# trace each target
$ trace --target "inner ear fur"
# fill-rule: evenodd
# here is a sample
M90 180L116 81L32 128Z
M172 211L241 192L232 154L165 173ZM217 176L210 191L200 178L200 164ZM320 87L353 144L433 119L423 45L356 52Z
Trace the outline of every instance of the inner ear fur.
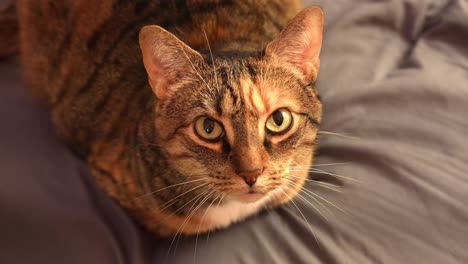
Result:
M149 82L156 96L161 99L169 97L173 91L173 84L190 75L195 73L195 66L204 59L201 54L191 48L173 34L158 26L144 26L139 33L139 39L140 47L142 52L144 65L148 74Z

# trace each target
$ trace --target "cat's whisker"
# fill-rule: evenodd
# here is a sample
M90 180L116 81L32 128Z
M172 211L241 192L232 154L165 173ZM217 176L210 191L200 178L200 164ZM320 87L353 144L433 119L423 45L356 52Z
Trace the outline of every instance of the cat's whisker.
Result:
M351 214L342 208L335 204L331 202L319 195L306 188L303 187L302 186L301 191L305 192L305 194L309 196L312 195L318 198L334 207L343 213L348 215L351 216L353 216ZM309 181L317 183L317 184L320 183L326 186L322 186L324 187L341 193L341 191L327 186L325 185L330 185L334 186L336 185L324 183L312 180L309 180ZM290 176L301 179L303 179L303 178L298 176L292 175L288 175Z
M190 59L184 48L181 45L180 47L180 51L181 49L183 53L187 60L190 64L193 70L197 75L200 79L206 86L208 88L211 90L212 90L211 86L209 85L208 84L205 79L204 79L196 68L192 61Z
M312 208L316 210L326 221L329 221L327 217L314 205L302 195L298 192L297 194L299 198L300 198L307 203L312 206ZM302 190L303 188L304 187L288 179L286 179L287 181L286 183L296 187L298 187ZM332 214L327 207L326 207L320 202L317 199L313 198L312 199L322 206L326 210L331 214Z
M340 163L329 163L313 164L310 166L314 167L330 166L345 165L350 165L353 163L349 162L344 162Z
M211 183L209 181L208 183L204 183L197 186L187 191L186 191L179 195L169 200L165 203L163 204L161 209L159 210L162 211L168 208L174 204L176 201L177 203L177 199L195 190L208 185ZM171 203L172 202L174 203Z
M318 245L320 245L318 240L309 222L303 213L298 206L290 196L281 188L280 191L284 194L297 210L300 214L303 219L306 223L311 233L314 237Z
M327 131L324 131L322 130L318 132L320 134L336 136L350 139L359 140L361 139L357 137L356 137L343 134Z
M201 179L190 180L192 181L187 181L175 184L162 188L158 190L152 191L150 193L144 194L133 199L132 200L132 201L148 196L165 190L182 185L183 185L187 184L204 180L207 180L203 178L199 178Z
M203 30L204 35L210 54L213 67L213 72L215 81L218 91L221 91L218 81L218 79L216 73L216 67L214 62L214 58L212 52L207 35L205 29L203 28L202 32Z
M217 207L219 207L221 203L225 197L224 193L220 198L216 206ZM208 243L210 236L211 229L209 229L208 232L206 239L206 244Z
M353 163L349 162L344 162L340 163L323 163L308 165L302 165L290 166L287 168L293 168L291 169L298 168L311 168L318 167L329 166L346 165L350 165Z
M363 183L361 181L345 176L329 172L325 171L321 169L315 168L310 168L308 169L291 169L288 171L293 172L310 172L315 173L324 174L332 176L339 178L345 179L351 181Z
M312 195L318 198L334 207L343 213L347 214L347 215L351 216L351 214L342 208L333 203L319 195L309 190L304 188L303 191L307 194L307 193L311 195L308 195L308 196Z
M166 254L166 260L168 256L169 255L172 248L176 239L177 238L178 238L180 232L185 225L191 218L191 217L195 210L192 210L192 209L199 200L203 197L202 194L198 194L196 198L197 198L193 203L189 210L190 213L185 218L185 219L182 224L181 224L173 237L168 250ZM175 254L177 247L174 250L174 254ZM177 240L178 242L178 239Z
M340 187L335 185L318 181L310 179L305 179L305 178L290 174L287 175L290 177L291 177L303 180L307 182L313 183L328 189L341 193L342 191L335 188L340 188Z
M195 242L194 259L194 264L196 260L197 248L199 235L201 224L205 217L208 211L214 203L221 195L219 193L211 202L205 210L205 211L200 219L200 223L199 221L196 237Z
M184 221L177 231L171 243L171 247L175 239L177 238L176 244L175 245L174 254L175 254L177 249L181 234L180 232L190 220L196 213L201 206L209 199L210 195L206 195L195 208L192 207L194 207L197 202L202 196L194 202L192 206L189 210L190 212L189 214ZM192 208L194 209L192 210L191 210Z
M145 146L152 146L162 148L163 146L158 144L146 142L141 142L135 145L136 147Z
M329 172L325 171L321 169L313 169L309 171L311 172L315 172L320 174L324 174L332 176L339 178L344 179L351 181L362 183L360 180L355 179L345 176Z
M300 185L288 179L286 179L289 183L295 186L300 188L303 193L315 201L323 207L329 214L333 215L331 211L322 203L314 197L310 195L312 195L316 196L325 202L329 203L330 204L335 207L341 211L342 209L332 203L320 196L314 193L303 186Z
M260 89L263 90L264 73L263 69L264 67L263 58L263 54L260 58ZM264 43L262 43L262 47L264 47Z
M209 190L208 188L207 190L205 190L199 194L197 195L193 198L178 208L170 214L167 216L165 217L167 218L175 214L181 210L186 206L192 202L197 198L205 194L210 191L210 188ZM215 191L213 190L211 190L212 192L211 193Z

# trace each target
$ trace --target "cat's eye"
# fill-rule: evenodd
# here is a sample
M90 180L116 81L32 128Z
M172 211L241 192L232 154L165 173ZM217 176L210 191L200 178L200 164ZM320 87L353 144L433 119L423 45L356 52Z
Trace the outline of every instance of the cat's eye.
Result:
M291 127L293 120L293 119L292 115L290 111L284 108L283 108L276 110L268 119L266 123L266 127L269 132L276 134L281 134L287 132L290 127Z
M196 134L201 138L204 140L212 142L218 141L224 133L224 131L221 125L216 121L208 117L199 117L195 122L195 126L194 126Z

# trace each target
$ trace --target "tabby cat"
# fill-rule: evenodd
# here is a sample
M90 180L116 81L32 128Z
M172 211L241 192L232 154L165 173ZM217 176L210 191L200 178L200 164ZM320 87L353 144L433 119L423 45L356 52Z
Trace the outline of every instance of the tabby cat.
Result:
M321 103L313 84L317 77L322 38L323 14L319 7L309 7L300 11L300 1L280 0L159 0L102 0L18 0L16 4L19 22L21 55L26 77L35 92L48 105L57 132L90 167L99 185L147 229L159 236L170 236L177 233L192 234L225 227L266 207L286 203L294 197L304 183L307 173L289 175L290 167L311 164L322 111Z

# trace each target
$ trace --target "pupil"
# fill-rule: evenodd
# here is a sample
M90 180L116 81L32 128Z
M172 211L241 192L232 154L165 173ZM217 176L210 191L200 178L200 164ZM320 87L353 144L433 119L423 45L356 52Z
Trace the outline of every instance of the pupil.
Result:
M211 134L213 132L215 125L214 121L210 119L206 118L203 123L203 127L205 131L207 134Z
M273 119L274 121L277 126L281 126L284 120L283 115L280 111L276 111L273 115Z

